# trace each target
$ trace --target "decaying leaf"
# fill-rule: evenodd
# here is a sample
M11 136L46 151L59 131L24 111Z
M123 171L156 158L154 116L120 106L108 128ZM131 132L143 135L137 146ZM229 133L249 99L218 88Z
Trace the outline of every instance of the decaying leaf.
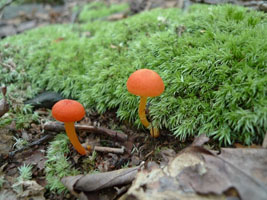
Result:
M2 190L0 190L0 199L3 200L1 199L6 200L16 200L18 199L16 195L12 190L4 189Z
M160 199L179 199L183 200L194 199L211 199L215 200L220 199L225 199L232 196L237 199L248 200L252 199L263 200L267 198L267 181L266 177L267 171L267 149L231 149L225 148L221 150L221 154L217 154L206 149L200 146L204 143L205 138L193 143L198 146L191 146L180 152L168 165L163 168L155 168L149 171L145 170L140 171L129 190L124 196L120 198L122 200L132 198L132 199L141 200L151 199L155 200Z
M7 156L10 151L11 149L12 151L12 147L14 143L13 140L13 135L12 130L11 132L8 128L4 127L5 128L0 128L0 156Z
M44 152L41 152L39 149L38 151L34 151L30 157L25 158L25 161L23 163L27 165L27 164L36 165L38 166L36 167L40 170L43 170L45 167L45 163L47 159L46 160Z
M35 200L45 200L44 195L45 188L41 186L35 181L20 181L12 185L13 190L17 193L17 197L19 197L19 199L24 200L30 199Z
M2 92L3 96L3 98L4 99L0 100L0 117L2 117L5 113L9 111L9 105L7 101L5 96L6 94L6 87L1 87Z
M199 136L195 138L195 139L192 144L192 146L201 146L205 144L205 143L209 141L209 138L204 134L203 134Z
M236 167L232 164L222 158L212 155L200 153L203 161L203 163L191 166L186 168L181 171L177 178L184 187L188 187L193 189L196 193L203 194L215 194L220 195L231 188L233 188L238 191L238 193L241 199L246 200L257 199L262 200L266 199L267 195L267 187L263 183L256 179L250 174L245 173L242 169L242 164L240 167Z
M222 147L221 152L218 156L224 160L224 161L229 163L246 174L260 181L267 186L267 149L241 148L243 149L229 148L223 148Z
M62 182L71 192L73 194L79 198L82 199L86 196L84 193L92 192L102 190L100 189L110 188L116 186L124 185L128 184L132 182L141 166L130 168L129 168L112 171L108 172L91 174L85 175L81 175L65 177L62 180Z

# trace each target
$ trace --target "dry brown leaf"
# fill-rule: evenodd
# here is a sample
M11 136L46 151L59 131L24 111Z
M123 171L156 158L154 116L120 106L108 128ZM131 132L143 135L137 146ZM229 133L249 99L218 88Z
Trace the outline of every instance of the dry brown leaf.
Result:
M18 200L18 199L15 193L11 190L6 189L2 189L1 191L0 189L0 199L3 200Z
M107 188L111 188L115 186L125 185L131 183L141 166L141 165L137 167L136 167L107 172L102 173L98 173L85 175L81 175L65 177L61 180L62 182L68 189L71 193L80 199L93 199L95 195L97 196L94 198L99 198L95 193L95 191L98 191Z
M125 200L131 198L138 200L151 200L149 199L158 200L166 199L193 200L218 200L225 199L224 195L199 195L195 193L193 189L180 184L177 178L179 173L184 169L190 166L194 166L203 163L203 161L195 155L187 150L185 150L176 156L168 165L163 168L152 168L152 170L143 170L138 173L136 178L128 191L120 200Z
M199 136L195 138L195 139L192 144L192 146L201 146L205 144L205 143L209 141L209 138L204 134L203 134Z
M230 148L223 148L222 147L221 152L218 156L238 169L248 175L251 176L260 181L267 186L267 149L262 149L244 148L240 149Z
M43 169L45 168L45 163L47 159L46 160L44 152L39 151L41 150L37 150L33 152L31 156L26 159L23 163L26 164L37 165L38 169L42 170Z
M12 149L13 144L14 144L13 140L13 136L14 134L9 129L9 128L4 127L6 128L1 128L0 131L0 156L7 156L8 154Z
M151 199L155 200L160 199L179 199L183 200L194 199L224 199L228 197L232 197L244 200L258 199L259 200L266 200L267 194L267 164L267 149L231 149L226 148L222 149L221 154L218 155L198 145L205 143L206 139L200 137L193 143L198 146L191 146L180 152L168 165L161 169L159 168L152 169L151 171L145 170L139 172L131 187L121 200L127 199L131 197L137 200L142 200Z
M41 186L35 181L21 181L12 185L13 190L17 193L17 198L18 196L20 200L25 200L29 199L36 200L45 200L44 195L45 188Z
M76 175L78 176L73 176L65 177L61 180L62 182L66 187L74 196L78 196L78 192L77 194L74 190L74 186L77 181L82 177L84 176L82 175Z
M7 101L5 96L6 94L6 87L1 87L2 93L3 95L3 99L1 99L0 104L0 117L1 117L6 113L9 111L9 105Z
M74 189L80 191L88 191L86 192L96 191L105 188L112 187L117 185L121 185L130 183L134 178L137 172L140 167L133 167L135 168L130 168L117 170L108 172L91 174L86 175L81 177L76 181L74 185ZM67 181L68 181L68 177L62 178L63 184Z
M232 188L236 189L243 200L248 200L255 199L262 200L266 199L267 195L267 189L265 185L256 179L245 173L243 171L222 159L221 159L216 156L205 154L200 154L204 162L203 164L199 164L185 168L178 176L179 182L185 187L192 188L196 193L203 194L212 194L222 195L226 191Z

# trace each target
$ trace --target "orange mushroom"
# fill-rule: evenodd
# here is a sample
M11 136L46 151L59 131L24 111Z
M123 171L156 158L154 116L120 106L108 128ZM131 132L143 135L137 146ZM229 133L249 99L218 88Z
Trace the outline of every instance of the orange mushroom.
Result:
M144 126L148 128L150 125L146 117L145 111L146 107L147 97L153 97L158 96L164 91L165 87L162 79L161 78L155 71L147 69L140 69L131 74L127 82L127 88L129 92L135 95L140 96L140 101L138 113L141 121ZM150 133L152 137L158 137L159 135L159 130L155 127L150 129Z
M75 129L74 123L75 121L79 121L84 117L85 113L84 107L78 102L74 100L66 99L65 99L58 101L52 108L52 115L55 119L59 121L64 122L65 129L70 141L74 147L81 155L85 155L86 154L86 150L85 149L80 143L76 134Z

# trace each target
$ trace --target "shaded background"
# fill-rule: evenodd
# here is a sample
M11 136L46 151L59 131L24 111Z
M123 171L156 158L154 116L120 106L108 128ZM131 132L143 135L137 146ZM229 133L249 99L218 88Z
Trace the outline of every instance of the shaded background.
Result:
M80 23L78 20L79 13L83 5L94 1L96 0L0 0L0 38L2 38L19 33L37 27L49 24L62 23ZM119 13L111 20L117 20L123 17L141 12L145 10L149 10L157 7L161 7L165 8L170 7L178 7L182 9L187 9L191 5L195 3L216 4L220 4L229 3L236 4L265 12L267 12L267 1L253 0L133 0L135 1L127 0L102 0L105 4L109 5L117 3L129 3L130 9L125 13ZM74 10L73 8L80 8Z

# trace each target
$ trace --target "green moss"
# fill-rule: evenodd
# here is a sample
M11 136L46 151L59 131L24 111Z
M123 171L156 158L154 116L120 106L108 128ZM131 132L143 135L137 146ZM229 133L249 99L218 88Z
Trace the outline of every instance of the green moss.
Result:
M151 99L150 114L156 124L161 127L172 131L174 135L182 139L198 134L205 133L217 139L224 144L230 144L236 141L248 144L261 141L267 127L267 104L266 91L267 85L266 66L267 48L266 44L267 36L267 19L266 14L231 5L217 6L203 6L198 5L191 7L188 13L183 13L178 9L158 9L142 13L117 22L95 21L79 26L57 25L39 28L20 35L8 38L1 42L0 47L3 51L5 44L9 44L11 49L18 50L12 56L18 64L18 74L26 72L27 78L31 83L32 92L43 88L62 92L66 97L71 96L76 98L88 108L92 108L102 113L112 108L116 108L118 117L123 120L128 120L141 127L137 112L139 98L128 93L125 84L130 74L137 69L144 68L152 69L159 73L166 85L166 90L161 96ZM7 76L1 68L0 78ZM84 32L91 32L90 37L86 37Z
M59 193L68 191L66 189L66 188L60 180L65 176L71 176L79 174L79 171L71 168L71 164L67 159L65 155L67 153L69 153L69 147L68 149L69 140L66 134L58 134L55 139L51 142L47 151L47 160L45 164L45 170L47 183L46 187L50 190Z
M112 4L109 6L102 2L94 2L83 6L83 7L80 14L79 15L79 20L83 22L88 22L94 20L103 18L115 13L117 13L128 10L129 9L129 5L127 4Z

